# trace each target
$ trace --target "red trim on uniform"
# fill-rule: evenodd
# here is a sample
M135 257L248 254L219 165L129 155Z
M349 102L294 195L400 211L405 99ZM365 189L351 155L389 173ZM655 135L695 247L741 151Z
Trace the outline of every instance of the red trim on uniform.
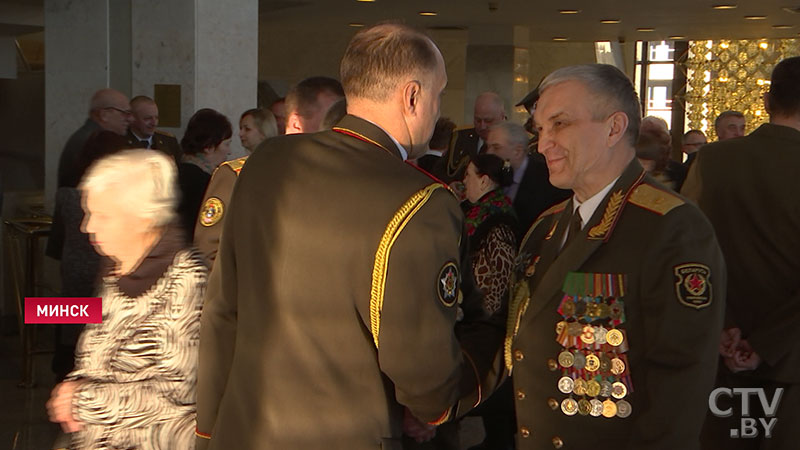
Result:
M206 433L199 431L199 430L196 426L195 432L196 436L206 439L211 439L211 434Z
M430 425L437 426L447 421L447 420L450 416L453 408L451 407L444 411L444 412L439 418L434 421L430 422L427 423Z
M416 164L409 161L406 161L406 163L435 181L441 184L445 187L449 188L449 187L445 182L429 172L422 168Z

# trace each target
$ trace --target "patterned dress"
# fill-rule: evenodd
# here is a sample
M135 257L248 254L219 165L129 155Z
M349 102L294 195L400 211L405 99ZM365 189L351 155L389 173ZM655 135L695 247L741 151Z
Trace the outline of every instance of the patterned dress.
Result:
M85 428L73 435L72 449L192 449L194 445L196 375L201 307L207 279L207 270L198 252L181 248L174 232L165 236L134 273L121 277L105 276L101 291L104 320L99 324L89 324L80 338L76 353L76 368L68 378L82 381L73 398L73 413Z

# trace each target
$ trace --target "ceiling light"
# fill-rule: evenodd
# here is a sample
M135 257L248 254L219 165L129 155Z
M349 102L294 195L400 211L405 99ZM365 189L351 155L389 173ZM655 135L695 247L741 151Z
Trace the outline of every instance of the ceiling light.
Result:
M422 11L418 13L421 16L436 16L437 14L437 12L431 11Z
M791 25L773 25L772 28L775 29L790 29L794 27Z
M719 44L720 48L726 49L729 48L729 43L727 42L722 42Z
M766 16L753 15L749 16L744 16L744 19L749 20L765 20L766 18Z
M361 2L368 3L374 2L377 0L356 0L357 2Z
M729 78L727 77L719 77L719 81L722 82L728 82L729 80Z
M651 32L655 31L655 28L647 27L639 27L641 28L636 28L636 31L639 32Z
M555 41L564 42L562 41L566 41L569 39L566 37L553 37L552 40Z
M353 27L364 27L364 24L362 23L349 23L348 26Z
M564 10L559 10L559 13L562 14L577 14L581 12L581 10L575 9L562 9Z
M737 5L727 4L718 4L720 5L716 5L712 6L713 9L720 10L726 10L733 9L737 8Z
M622 21L619 19L604 19L600 21L600 23L605 24L618 24Z
M763 49L767 49L769 45L767 42L761 42L759 45L760 48Z
M668 36L668 39L673 40L685 40L686 38L686 36L674 35L676 36Z

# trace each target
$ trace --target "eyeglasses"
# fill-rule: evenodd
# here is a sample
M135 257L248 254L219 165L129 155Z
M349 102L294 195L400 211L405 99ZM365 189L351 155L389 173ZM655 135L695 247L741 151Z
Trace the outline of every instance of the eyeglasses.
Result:
M109 107L102 108L105 110L109 110L109 109L118 111L124 115L131 115L132 113L132 111L119 108L113 106L109 106Z

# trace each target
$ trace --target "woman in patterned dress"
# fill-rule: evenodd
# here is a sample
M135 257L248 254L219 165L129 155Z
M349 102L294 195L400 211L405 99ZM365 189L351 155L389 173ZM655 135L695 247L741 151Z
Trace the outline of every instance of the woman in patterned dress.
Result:
M103 323L87 325L78 343L75 370L54 389L47 407L51 420L60 423L64 431L72 434L72 449L189 449L194 447L196 367L201 306L207 278L207 270L199 254L187 248L181 230L174 225L177 199L176 169L169 157L152 150L128 150L99 160L90 168L80 186L86 215L82 227L99 253L105 257L104 276L99 295L102 299Z
M509 162L491 154L483 154L472 158L466 169L464 180L466 199L462 204L466 217L465 226L468 242L469 261L474 285L482 293L480 304L469 304L466 300L462 306L465 315L471 317L482 316L495 320L500 319L501 325L505 325L509 296L508 289L516 255L516 231L518 226L510 198L502 190L513 183L513 171ZM515 424L511 383L507 381L491 397L471 414L482 416L485 430L485 441L472 449L506 449L513 448Z

